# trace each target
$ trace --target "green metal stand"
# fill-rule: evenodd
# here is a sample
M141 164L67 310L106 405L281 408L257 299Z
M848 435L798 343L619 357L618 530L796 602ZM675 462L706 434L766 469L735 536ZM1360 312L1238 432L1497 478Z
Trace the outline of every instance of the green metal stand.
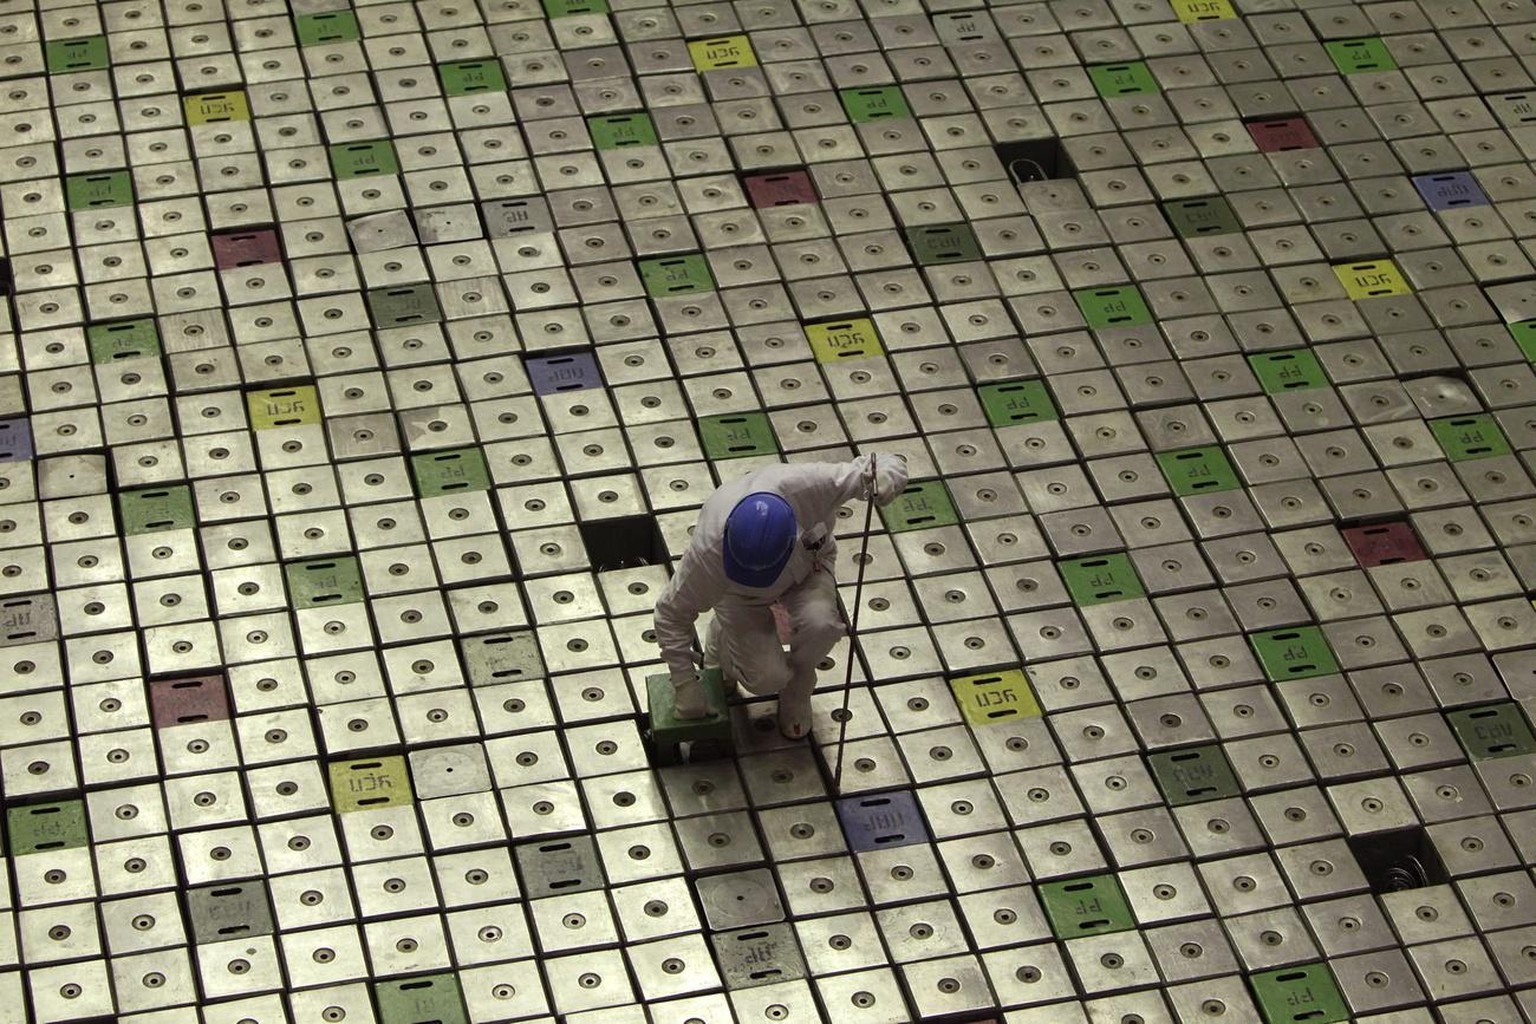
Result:
M718 668L709 668L702 672L701 681L707 696L710 715L696 719L679 719L675 713L673 687L667 674L647 676L647 695L649 711L649 726L647 738L653 764L658 766L730 756L733 751L732 730L723 677Z

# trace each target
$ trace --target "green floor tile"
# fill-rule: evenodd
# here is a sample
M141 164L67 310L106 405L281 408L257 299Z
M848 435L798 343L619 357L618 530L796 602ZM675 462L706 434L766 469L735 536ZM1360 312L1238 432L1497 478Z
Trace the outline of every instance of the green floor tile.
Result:
M110 66L110 51L106 35L82 38L50 40L45 44L45 61L48 73L52 75L104 70Z
M1241 482L1224 451L1219 447L1183 449L1159 454L1157 460L1169 485L1179 497L1234 490L1241 486Z
M1108 288L1083 289L1072 293L1085 320L1090 328L1098 330L1139 326L1151 323L1152 316L1140 291L1133 284Z
M1158 752L1148 755L1148 765L1168 805L1177 806L1241 796L1242 789L1224 752L1219 745L1213 745Z
M993 427L1002 427L1022 423L1056 420L1059 414L1044 382L1040 380L1023 380L983 385L977 390L989 421Z
M352 10L342 9L309 14L302 14L295 17L295 33L302 47L325 45L330 46L358 41L361 37L361 31L356 14Z
M1327 965L1317 963L1261 972L1251 975L1249 980L1257 1005L1267 1024L1339 1024L1352 1018Z
M918 265L929 266L952 262L977 260L983 257L980 246L971 227L965 224L952 224L908 228L905 233L908 244Z
M445 96L456 96L486 93L507 92L508 84L504 71L499 61L492 59L438 65L437 71Z
M706 258L699 254L678 256L658 257L639 261L639 269L648 294L654 298L661 298L715 291L715 282Z
M124 206L134 202L134 191L132 177L128 170L70 175L65 182L66 207L72 212L80 212Z
M1446 718L1472 761L1536 753L1536 735L1518 703L1510 702L1455 710L1447 713Z
M1262 353L1247 357L1249 363L1266 393L1273 394L1326 386L1329 381L1315 355L1309 349L1294 349Z
M13 806L7 809L6 820L9 853L13 857L49 853L60 850L84 847L89 844L90 835L85 803L81 800L73 799L57 802Z
M434 285L423 283L373 289L363 295L375 328L381 330L399 327L411 327L441 322L443 316Z
M1100 96L1106 99L1158 92L1160 88L1156 78L1146 63L1141 61L1134 61L1128 63L1090 66L1087 71Z
M1361 39L1327 41L1325 46L1339 72L1346 75L1396 70L1398 66L1381 38L1363 38Z
M1088 606L1140 597L1144 595L1143 587L1134 567L1127 555L1118 553L1059 562L1057 567L1075 603L1080 606Z
M712 460L725 460L778 452L778 445L768 418L763 413L731 414L703 418L697 423L705 456Z
M863 124L877 121L911 118L911 112L900 87L892 85L870 88L844 89L840 94L842 104L850 120L855 124Z
M120 492L118 496L120 524L124 534L129 536L175 529L189 529L196 525L193 496L190 487L182 484L166 487L151 487Z
M1508 324L1508 329L1519 346L1522 353L1528 361L1536 362L1536 319Z
M1508 455L1511 449L1496 421L1489 415L1470 415L1439 418L1429 421L1429 426L1447 459L1454 462Z
M86 328L87 344L90 351L92 362L99 364L134 358L160 356L162 349L158 331L154 318L141 319L92 324Z
M1053 932L1058 939L1065 941L1086 936L1130 930L1136 926L1136 922L1119 882L1112 874L1038 883L1036 888Z
M1219 195L1195 199L1174 200L1163 204L1163 210L1170 223L1181 238L1192 238L1241 232L1242 226L1227 200Z
M887 531L892 533L935 528L957 524L959 517L947 488L942 480L929 480L910 483L897 501L879 510Z
M378 981L374 982L374 992L379 1008L379 1024L470 1024L471 1019L466 1009L459 975L452 973L441 973L435 975Z
M589 132L596 150L603 151L632 146L653 146L658 144L658 137L650 115L643 113L626 113L589 117L587 121Z
M327 558L289 564L285 568L289 599L295 608L329 607L363 601L364 591L361 571L357 558L346 556L338 558Z
M543 0L544 10L549 18L558 18L577 15L596 14L606 14L610 12L610 7L607 0Z
M1320 628L1313 626L1303 626L1248 635L1249 641L1268 679L1274 682L1312 677L1336 673L1339 667L1331 649Z
M477 447L423 453L412 457L411 464L417 496L424 498L453 493L488 490L491 486L490 473L482 450Z
M364 142L347 143L330 146L328 151L333 174L339 180L378 175L394 175L399 173L399 165L393 143L387 139Z

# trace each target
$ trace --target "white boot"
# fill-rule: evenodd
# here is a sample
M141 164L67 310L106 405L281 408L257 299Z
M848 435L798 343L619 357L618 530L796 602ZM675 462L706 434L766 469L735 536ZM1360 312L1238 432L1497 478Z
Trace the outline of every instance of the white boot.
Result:
M788 739L799 740L809 735L812 727L812 707L811 700L816 684L816 670L796 667L793 671L791 680L778 695L778 720L781 733Z

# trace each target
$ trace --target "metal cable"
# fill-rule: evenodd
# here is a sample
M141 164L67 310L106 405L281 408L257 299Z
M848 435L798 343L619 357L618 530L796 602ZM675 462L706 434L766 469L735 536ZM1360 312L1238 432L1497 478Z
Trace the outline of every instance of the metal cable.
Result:
M866 515L861 541L861 547L857 560L857 571L848 634L849 644L841 708L838 715L839 731L833 778L834 791L840 793L840 777L847 723L850 716L848 710L851 691L851 681L855 659L855 643L865 569L868 560L867 552L878 481L877 468L878 456L871 454L869 489L866 495Z

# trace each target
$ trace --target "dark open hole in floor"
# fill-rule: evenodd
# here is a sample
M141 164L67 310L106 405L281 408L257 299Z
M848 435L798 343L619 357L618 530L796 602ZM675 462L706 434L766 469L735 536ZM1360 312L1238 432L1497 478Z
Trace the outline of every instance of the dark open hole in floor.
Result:
M652 516L641 515L580 524L580 530L593 570L599 572L665 563L669 557L660 529Z
M1373 891L1382 894L1438 885L1448 881L1446 870L1425 829L1414 827L1386 832L1350 837L1348 843Z

